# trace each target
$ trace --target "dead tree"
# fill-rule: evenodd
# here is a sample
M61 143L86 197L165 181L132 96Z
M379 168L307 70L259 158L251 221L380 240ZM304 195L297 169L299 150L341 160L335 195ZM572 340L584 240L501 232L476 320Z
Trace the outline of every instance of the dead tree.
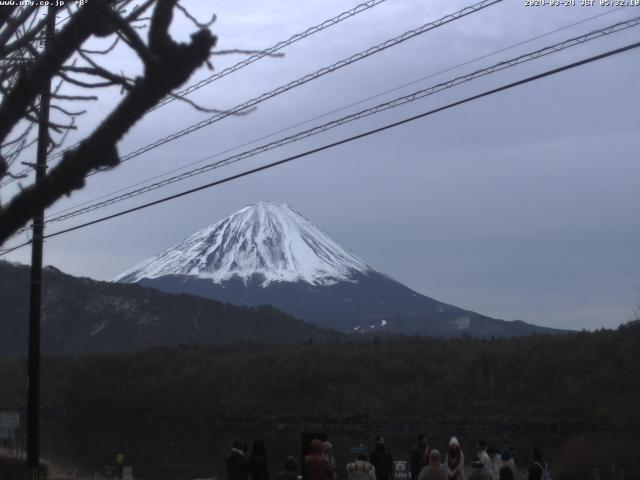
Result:
M117 145L126 132L152 107L186 81L196 69L207 63L216 39L208 29L212 22L200 23L176 0L145 0L137 4L130 0L89 0L73 10L62 5L50 9L34 6L0 6L0 183L11 178L10 167L34 141L34 126L38 120L38 105L40 93L49 80L53 80L52 109L62 121L51 120L48 126L50 150L60 146L69 130L76 128L76 117L84 112L68 106L77 103L86 102L96 98L91 89L117 87L121 89L122 99L94 130L72 148L65 150L60 160L42 179L16 193L6 205L0 206L0 245L31 219L38 210L49 206L62 197L84 186L86 175L95 170L116 167L120 162ZM132 77L108 68L100 60L119 44L131 50L143 64L142 74ZM176 9L187 17L198 28L188 43L177 43L168 32ZM44 34L48 15L67 16L59 30L44 42ZM95 38L112 41L109 47L99 51L89 49L86 43ZM71 94L64 86L74 86Z

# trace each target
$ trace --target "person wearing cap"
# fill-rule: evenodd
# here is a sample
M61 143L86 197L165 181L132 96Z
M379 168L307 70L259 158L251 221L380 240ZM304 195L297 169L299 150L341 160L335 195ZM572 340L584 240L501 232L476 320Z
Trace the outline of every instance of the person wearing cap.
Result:
M466 480L491 480L489 473L479 456L475 456L471 461L470 467L470 473Z
M510 446L505 446L500 455L502 466L500 472L504 467L511 469L514 476L515 477L517 473L517 469Z
M432 449L429 458L429 465L423 468L418 477L418 480L448 480L446 470L441 464L441 456L438 450Z
M445 460L446 467L449 480L464 480L464 454L460 447L458 439L455 437L451 437L449 444L449 448Z

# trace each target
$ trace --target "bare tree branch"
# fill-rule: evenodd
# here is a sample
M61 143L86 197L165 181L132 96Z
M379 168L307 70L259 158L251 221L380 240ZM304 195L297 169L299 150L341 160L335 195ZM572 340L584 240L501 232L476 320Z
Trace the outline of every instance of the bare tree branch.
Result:
M0 46L5 45L9 40L16 32L25 21L37 10L37 6L30 6L23 9L19 16L15 19L8 17L6 21L6 26L4 30L0 34ZM0 53L4 55L4 47L0 47Z
M116 36L115 40L114 41L109 47L104 50L91 50L82 48L78 49L78 53L83 54L89 55L93 54L100 55L104 55L109 53L116 47L120 40L120 36Z
M188 19L198 28L202 29L211 27L215 22L217 20L217 16L214 14L211 19L207 22L201 22L197 20L194 16L192 16L188 10L178 3L177 2L176 6L185 16Z
M143 76L136 78L132 87L117 106L92 133L75 148L65 152L60 162L48 172L42 180L28 187L14 197L0 212L0 245L14 232L29 221L39 209L49 206L63 196L83 187L86 175L93 170L117 166L120 161L116 146L118 142L129 129L144 116L146 112L174 89L183 84L197 68L205 64L217 40L209 30L203 29L192 35L190 43L177 43L168 35L176 0L157 0L150 25L147 44L150 56L145 64ZM69 23L57 35L41 56L20 77L14 89L4 98L0 108L0 141L5 138L13 126L25 115L43 84L41 78L50 78L58 74L65 61L92 35L104 36L115 28L120 31L121 26L118 15L110 8L112 3L106 0L92 0L74 14ZM69 96L56 94L56 98L77 98L85 96ZM18 108L18 112L12 114L10 107Z
M45 85L80 46L87 39L94 33L104 30L104 19L110 16L110 2L106 0L94 0L89 2L73 16L65 27L51 39L42 55L38 58L26 69L21 72L13 89L4 97L0 107L0 142L4 140L15 124L19 121L28 105L32 104L35 98Z

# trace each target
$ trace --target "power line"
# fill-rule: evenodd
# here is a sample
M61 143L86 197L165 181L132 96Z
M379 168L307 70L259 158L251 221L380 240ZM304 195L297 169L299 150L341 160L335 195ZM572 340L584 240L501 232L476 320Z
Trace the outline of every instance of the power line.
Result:
M232 108L189 126L179 131L161 138L121 157L121 164L160 146L182 137L230 116L242 113L269 99L333 72L339 69L406 41L417 36L501 2L504 0L481 0L481 1L412 30L407 31L400 35L306 75L268 92L262 94ZM99 169L88 174L89 177L106 169Z
M387 0L370 0L320 23L320 24L310 27L303 32L295 34L286 40L281 41L270 47L245 59L240 62L192 85L174 94L179 97L186 96L199 89L247 66L267 56L272 55L282 49L314 34L328 28L382 3ZM150 112L175 100L175 97L167 97L150 110Z
M175 194L141 205L106 216L46 235L45 239L61 235L144 209L203 190L207 189L291 162L295 160L388 130L406 124L479 99L529 83L569 70L635 49L640 47L640 41L619 48L559 67L489 90L423 113L416 115L349 137L258 167ZM25 243L4 251L0 255L2 256L32 242Z
M377 105L309 129L294 134L229 157L224 159L183 173L112 198L47 219L47 223L66 220L134 197L207 172L300 140L375 114L398 107L481 77L495 73L548 55L557 53L568 48L640 25L640 16L626 21L617 23L604 28L545 47L495 64L412 93Z
M618 7L563 26L502 48L433 73L357 101L297 123L271 133L224 150L217 153L170 170L161 174L155 175L105 194L58 211L49 216L54 217L66 212L121 192L176 172L210 159L250 145L309 123L383 96L404 88L481 60L526 44L590 21L603 16L609 15L625 7Z
M308 28L302 32L293 35L287 39L279 42L229 67L178 92L172 97L166 97L155 106L151 108L148 112L153 111L173 101L177 97L185 96L228 75L237 71L265 57L271 56L284 48L312 35L331 27L358 14L368 10L388 0L369 0L320 23ZM78 142L55 153L49 156L49 161L61 157L65 152L78 146ZM0 183L0 189L15 180L9 177L8 181ZM70 15L56 23L57 25L69 19L73 15ZM28 168L15 176L20 176L29 172Z

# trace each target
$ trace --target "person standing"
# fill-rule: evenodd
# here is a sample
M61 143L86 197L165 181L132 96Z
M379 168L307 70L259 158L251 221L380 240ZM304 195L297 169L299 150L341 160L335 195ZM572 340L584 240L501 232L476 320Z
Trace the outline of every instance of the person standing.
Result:
M393 472L393 462L391 453L386 449L385 445L384 436L378 435L375 440L375 448L370 456L370 460L375 469L377 480L390 480Z
M252 480L269 480L267 455L264 441L260 440L254 440L249 458L249 464Z
M483 465L486 471L490 476L491 468L491 460L487 452L487 444L484 440L480 439L477 443L477 456Z
M445 469L441 464L441 456L438 450L432 449L429 455L429 465L423 468L418 477L418 480L448 480L448 476Z
M323 444L323 452L325 456L331 465L333 472L332 478L337 478L337 475L335 459L333 453L333 445L328 441L324 441Z
M449 448L445 460L449 480L464 480L464 454L460 447L459 442L456 437L451 437L449 444Z
M501 461L498 449L492 445L487 451L489 458L489 463L488 467L490 475L493 480L498 480L499 475L499 471L502 466L502 461Z
M547 463L543 461L542 453L540 449L535 446L532 451L533 463L529 469L528 480L548 480L549 478L548 467Z
M417 480L418 476L425 465L422 460L429 454L429 449L428 440L426 434L422 433L417 436L418 443L414 447L411 452L410 456L410 460L411 480Z
M249 465L245 457L245 453L243 450L243 443L237 439L233 444L231 450L226 459L227 475L228 480L248 480L248 476L250 472Z
M323 443L320 439L313 439L310 443L310 451L304 460L304 474L305 480L328 480L332 479L334 471L328 459L324 454Z
M515 477L517 473L517 469L510 446L505 446L501 453L500 457L501 457L502 466L501 470L506 467L512 470L513 476Z
M348 480L377 480L376 478L375 467L369 462L366 454L360 453L357 458L354 462L348 464L346 468L348 476Z

